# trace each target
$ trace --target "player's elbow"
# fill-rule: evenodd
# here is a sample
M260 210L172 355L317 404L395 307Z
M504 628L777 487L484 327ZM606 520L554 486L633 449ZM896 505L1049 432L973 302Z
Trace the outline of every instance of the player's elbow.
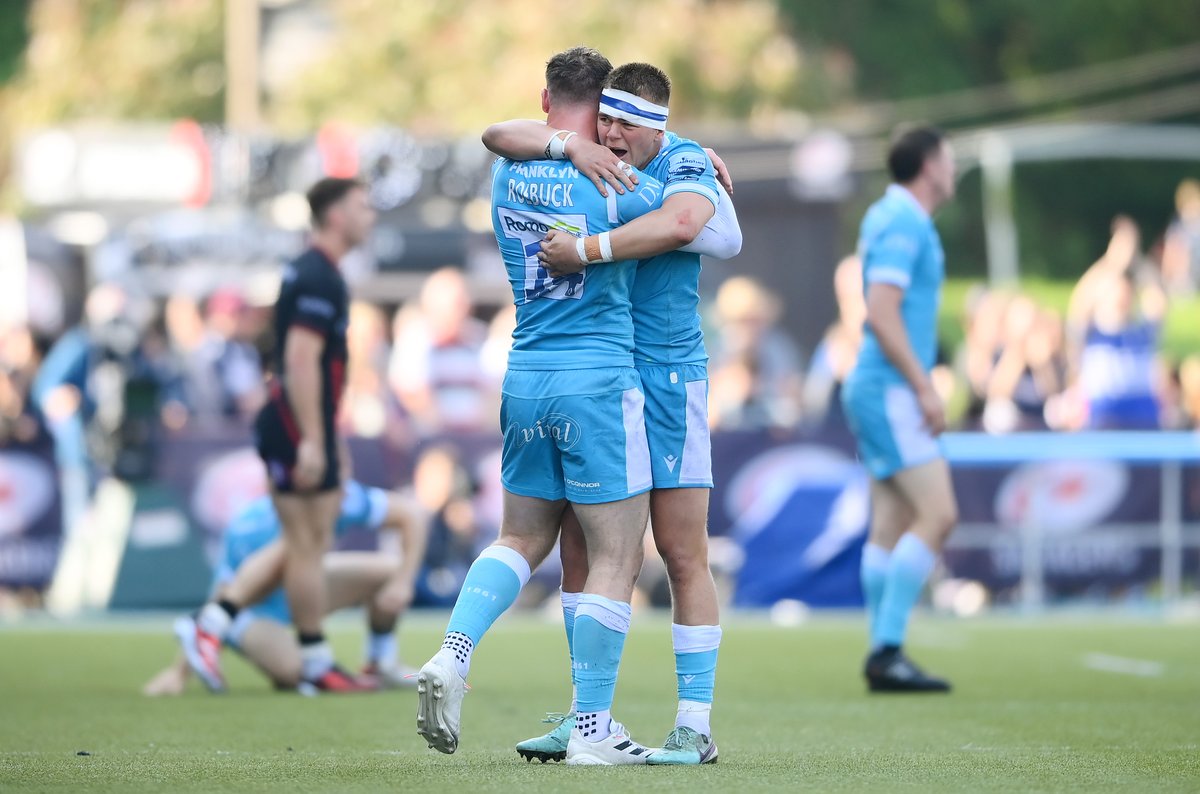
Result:
M675 248L683 247L692 243L704 228L704 221L689 210L684 210L675 214L669 228L670 242L674 243Z
M743 243L743 237L740 228L735 228L728 234L722 238L720 248L720 255L716 258L723 259L730 259L740 254Z
M487 127L481 135L482 142L486 148L494 153L497 153L497 147L503 142L503 132L499 125L494 124Z

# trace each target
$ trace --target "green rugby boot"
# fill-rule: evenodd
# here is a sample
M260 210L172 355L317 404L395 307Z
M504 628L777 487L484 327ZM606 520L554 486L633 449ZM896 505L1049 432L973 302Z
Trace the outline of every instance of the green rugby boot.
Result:
M516 749L520 756L529 761L536 759L544 764L548 761L561 761L565 760L568 743L576 722L575 712L565 714L561 713L549 713L543 722L556 725L553 729L541 736L524 740L516 745Z
M703 735L691 728L680 726L672 730L661 749L648 757L646 763L650 765L695 765L716 763L718 759L718 749L711 737Z

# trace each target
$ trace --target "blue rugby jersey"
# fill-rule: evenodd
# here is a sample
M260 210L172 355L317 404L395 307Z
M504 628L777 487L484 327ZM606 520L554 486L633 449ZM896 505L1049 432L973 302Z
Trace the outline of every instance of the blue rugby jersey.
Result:
M872 283L892 284L905 290L901 305L901 314L913 351L927 373L935 365L937 344L936 329L942 283L944 279L944 254L938 233L929 215L908 190L893 183L882 198L871 206L862 221L858 249L862 261L864 290ZM853 377L892 383L905 383L905 379L887 357L872 329L867 324Z
M619 194L611 189L607 198L567 161L543 160L517 162L501 158L493 166L492 199L494 231L513 291L518 318L507 366L514 370L556 370L632 366L634 337L630 300L637 263L631 260L589 267L577 274L552 280L537 258L540 242L552 228L580 237L609 231L661 206L663 187L655 178L641 173L636 191Z
M694 363L705 363L707 358L698 310L701 263L699 254L676 250L639 262L632 294L636 363L656 365ZM692 141L666 131L659 154L646 166L645 172L663 183L663 199L680 192L694 192L708 198L716 208L721 200L713 165L701 147Z

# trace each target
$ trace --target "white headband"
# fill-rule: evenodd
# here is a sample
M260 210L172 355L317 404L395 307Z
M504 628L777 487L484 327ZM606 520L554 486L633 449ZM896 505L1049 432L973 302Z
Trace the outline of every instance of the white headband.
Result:
M637 125L665 131L668 115L668 107L652 103L634 94L616 89L604 88L600 100L599 112Z

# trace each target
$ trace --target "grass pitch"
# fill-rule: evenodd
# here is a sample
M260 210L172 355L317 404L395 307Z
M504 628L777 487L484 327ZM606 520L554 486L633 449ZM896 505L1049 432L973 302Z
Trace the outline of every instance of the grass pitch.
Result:
M211 791L605 791L678 790L965 791L1200 791L1200 639L1197 625L1064 618L965 622L919 619L909 646L916 660L953 680L957 690L950 696L867 696L859 678L864 632L858 619L818 619L797 628L776 628L754 618L728 619L720 662L714 723L721 751L719 764L701 768L578 768L523 762L512 749L514 742L540 732L542 712L563 709L570 698L562 627L526 617L503 620L476 652L459 753L447 757L427 749L415 732L415 692L309 698L273 693L244 663L229 657L230 695L211 697L196 686L181 698L150 700L138 695L140 684L175 652L166 620L57 628L38 625L0 629L0 790ZM639 740L656 745L672 725L675 698L668 621L662 616L638 615L626 649L615 712ZM402 631L402 652L411 663L421 663L437 646L445 616L418 616ZM333 635L341 659L358 659L360 633L353 623L339 622Z

